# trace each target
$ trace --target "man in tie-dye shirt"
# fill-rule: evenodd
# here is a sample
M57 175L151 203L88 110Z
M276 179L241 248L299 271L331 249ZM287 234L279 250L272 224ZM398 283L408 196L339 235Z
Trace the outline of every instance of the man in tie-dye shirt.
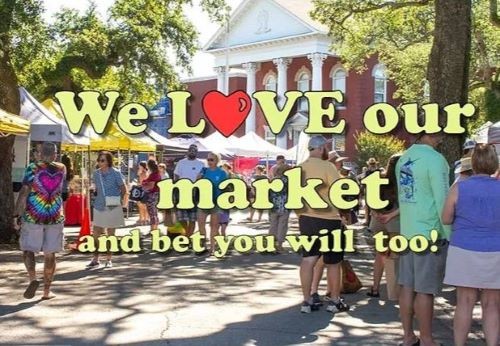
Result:
M23 187L20 192L16 205L15 221L21 220L20 248L23 252L23 259L28 272L30 283L24 294L27 299L33 298L39 285L36 275L35 266L35 253L44 251L44 287L43 300L55 297L50 291L50 287L55 271L55 254L63 249L64 237L63 238L64 219L61 194L66 172L65 165L54 161L57 155L57 148L55 144L47 142L42 144L41 153L41 160L29 165L26 169L23 181Z

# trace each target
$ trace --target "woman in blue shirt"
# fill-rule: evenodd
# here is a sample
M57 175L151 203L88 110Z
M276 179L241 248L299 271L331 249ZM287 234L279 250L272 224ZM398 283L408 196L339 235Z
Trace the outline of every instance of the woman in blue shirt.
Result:
M497 345L499 340L500 306L500 182L491 176L496 172L499 166L499 161L494 146L486 144L478 144L475 148L471 158L474 175L464 181L460 181L452 186L443 209L442 217L445 224L452 224L452 233L448 253L444 283L457 287L457 304L454 319L454 331L455 345L465 345L471 324L473 309L480 289L484 332L487 345Z
M220 160L220 158L218 154L212 152L207 155L207 163L208 167L204 167L198 177L198 179L206 179L210 180L213 186L213 198L215 207L207 210L199 209L198 214L198 227L202 236L206 236L206 221L209 214L210 216L210 255L213 255L215 248L215 236L219 235L219 214L220 210L216 203L217 198L222 192L218 186L222 181L227 179L227 173L222 168L218 167Z

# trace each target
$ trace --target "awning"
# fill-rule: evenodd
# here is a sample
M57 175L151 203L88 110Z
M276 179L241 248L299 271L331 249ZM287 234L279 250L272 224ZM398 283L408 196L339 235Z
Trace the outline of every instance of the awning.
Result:
M254 132L250 132L240 138L239 137L232 148L227 148L236 155L240 156L253 157L266 157L280 155L285 155L287 154L286 150L280 148L268 142L264 139L259 136Z
M4 109L0 109L0 135L28 135L30 130L30 122L20 117L3 110Z
M75 148L80 149L85 149L89 147L90 143L90 136L87 128L82 135L77 135L71 134L71 141L65 141L61 143L62 150L74 150ZM47 99L40 104L52 114L56 116L59 120L64 121L64 116L62 111L58 103L51 99ZM69 132L69 129L66 130Z
M109 151L125 150L145 152L152 152L156 150L156 146L161 144L144 134L134 135L125 134L121 131L116 123L113 120L108 126L106 132L101 135L95 133L93 129L90 129L90 147L92 151L108 150Z

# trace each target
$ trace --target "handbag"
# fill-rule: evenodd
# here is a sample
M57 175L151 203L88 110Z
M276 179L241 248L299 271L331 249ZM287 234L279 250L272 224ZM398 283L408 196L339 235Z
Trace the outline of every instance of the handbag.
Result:
M102 189L105 199L105 206L108 207L115 207L120 206L122 205L120 196L106 196L105 188L104 187L103 180L101 172L99 172L100 180Z
M347 260L343 260L341 264L342 272L342 293L355 293L361 289L362 287L361 281L359 279L352 268L351 264Z
M144 202L146 198L146 192L143 188L143 187L138 185L134 185L131 190L129 195L129 199L133 201L140 202Z

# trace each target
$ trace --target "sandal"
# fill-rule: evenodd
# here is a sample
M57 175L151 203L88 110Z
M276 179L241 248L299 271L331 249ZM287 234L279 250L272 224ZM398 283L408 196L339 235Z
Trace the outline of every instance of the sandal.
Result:
M24 293L23 295L25 299L30 299L34 297L37 289L38 289L40 283L38 280L34 280L32 281L31 281Z
M369 291L366 294L367 296L375 298L379 298L380 296L379 290L375 291L372 286Z

